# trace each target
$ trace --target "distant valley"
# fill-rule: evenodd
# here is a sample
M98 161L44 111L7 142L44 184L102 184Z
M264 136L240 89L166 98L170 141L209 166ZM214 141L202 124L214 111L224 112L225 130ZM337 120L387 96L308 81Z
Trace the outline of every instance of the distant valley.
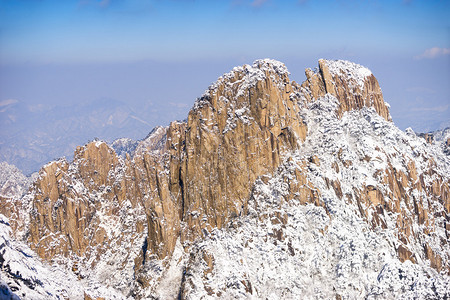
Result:
M19 168L24 174L28 175L39 170L42 165L54 159L64 156L71 160L76 146L97 138L111 142L116 139L125 137L137 140L145 137L156 125L165 124L178 116L184 116L189 108L171 105L170 103L164 103L154 108L151 103L137 109L124 102L108 99L94 101L62 106L31 106L19 101L9 101L0 106L0 161L5 161Z

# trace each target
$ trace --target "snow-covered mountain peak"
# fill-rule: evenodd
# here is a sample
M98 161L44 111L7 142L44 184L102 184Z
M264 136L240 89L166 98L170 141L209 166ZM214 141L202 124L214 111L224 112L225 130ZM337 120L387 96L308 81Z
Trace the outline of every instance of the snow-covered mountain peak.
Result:
M274 72L280 75L288 75L290 74L287 68L284 63L281 62L273 59L266 58L264 59L260 59L256 60L252 63L253 68L257 68L262 70L265 71Z
M214 95L224 90L232 90L235 96L238 97L242 95L251 88L255 87L258 82L266 80L269 78L276 84L282 85L289 82L289 71L283 63L272 59L260 59L254 61L252 65L247 65L247 64L233 68L230 72L224 74L215 81L196 102L194 108L205 104L205 101Z
M116 151L106 145L91 143L77 149L73 162L61 161L46 165L19 207L9 206L4 213L15 227L27 229L25 238L28 245L44 261L57 261L84 286L93 282L110 287L125 297L199 299L219 298L258 299L324 298L329 299L444 298L450 296L449 262L450 158L444 154L442 143L449 144L447 132L436 136L441 142L431 143L411 131L403 132L392 122L376 78L365 68L349 62L319 60L319 72L306 71L307 80L300 85L289 80L287 70L282 63L267 59L236 68L220 77L196 103L184 122L173 122L167 127L157 127L137 145L131 140L118 141ZM15 276L3 267L0 274L9 280ZM134 147L133 155L116 156L122 150L127 152ZM32 292L20 287L25 294L33 296Z
M287 299L440 299L448 297L450 282L447 273L449 252L444 218L436 217L433 224L427 222L422 214L444 215L446 202L438 199L446 192L450 166L450 160L440 161L430 168L430 157L442 157L438 148L428 144L419 137L405 133L383 118L371 107L344 112L341 118L336 117L337 98L328 94L310 103L301 113L308 126L308 135L298 150L287 155L276 171L255 181L246 213L235 219L228 227L214 231L202 241L195 244L186 270L185 293L193 298L214 297L224 298ZM434 178L437 182L435 195L425 193L420 180L428 187ZM435 260L434 253L438 253L443 258Z
M13 165L10 165L6 162L0 162L0 197L15 198L19 199L26 191L32 179L27 177L23 175L21 171Z
M347 78L355 80L362 89L364 85L366 78L373 74L368 68L367 68L358 64L349 61L343 60L327 60L323 59L319 61L324 61L328 69L332 76L346 76Z
M392 120L389 111L389 106L384 100L381 89L376 78L368 69L357 64L342 60L334 61L321 59L319 62L319 69L314 72L310 69L305 70L307 80L300 86L306 90L302 94L307 102L312 102L328 94L337 98L339 102L339 108L337 109L338 117L342 116L345 111L358 110L364 107L373 107L380 116L389 121Z

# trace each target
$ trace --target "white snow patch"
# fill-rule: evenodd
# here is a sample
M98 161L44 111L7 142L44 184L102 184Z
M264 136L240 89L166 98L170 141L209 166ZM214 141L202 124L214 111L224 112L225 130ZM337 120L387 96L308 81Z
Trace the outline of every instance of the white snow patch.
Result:
M183 275L184 268L186 264L188 259L188 255L184 251L183 247L181 243L179 238L176 243L175 247L169 266L162 277L159 286L157 287L156 294L161 299L176 299L179 293Z
M372 76L372 72L367 68L355 63L344 60L325 60L331 75L346 76L351 79L355 80L362 90L363 89L366 77Z

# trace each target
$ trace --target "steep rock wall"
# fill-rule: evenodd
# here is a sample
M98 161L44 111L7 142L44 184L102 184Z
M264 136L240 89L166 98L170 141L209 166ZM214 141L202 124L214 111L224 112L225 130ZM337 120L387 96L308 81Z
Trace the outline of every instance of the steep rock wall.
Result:
M134 154L119 158L106 143L93 142L77 149L72 163L62 160L44 166L28 197L32 205L28 238L31 247L46 261L65 256L78 264L94 268L106 259L117 258L113 264L120 269L133 269L127 273L140 287L147 288L151 279L144 268L151 258L163 259L171 255L179 238L186 247L215 228L222 228L237 216L247 212L254 182L275 171L284 160L285 155L299 148L310 133L302 112L327 94L337 99L336 116L341 119L345 112L371 107L386 120L390 120L388 105L384 101L377 80L366 68L348 62L320 60L318 72L306 70L307 80L301 85L289 80L287 68L282 64L271 60L260 60L249 66L237 67L217 80L194 105L186 122L173 122L166 128L158 127L137 146ZM416 201L407 204L407 211L401 208L409 189L413 184L445 205L448 214L448 179L440 178L432 186L422 183L411 162L410 172L401 174L390 168L380 175L393 193L388 195L369 185L356 191L349 200L361 203L361 215L377 226L382 226L382 218L377 217L386 210L399 214L397 225L406 239L415 234L411 229L414 218L418 217L421 224L428 224L430 214ZM301 204L312 203L326 208L320 196L321 191L306 179L305 170L320 163L320 158L311 155L286 181L291 198L299 200ZM424 251L437 269L442 269L441 260L432 248L424 244ZM353 161L341 156L338 150L334 169L349 168ZM338 180L330 179L327 184L341 197L347 197ZM401 258L414 261L406 243L397 249ZM132 294L119 277L110 283ZM82 276L82 267L73 269ZM282 222L287 216L275 216ZM123 257L115 252L129 252Z
M338 116L340 116L346 111L356 110L365 107L374 107L378 114L388 121L392 121L389 111L389 107L384 100L381 89L377 80L370 70L360 65L344 61L332 61L320 59L317 73L307 68L305 72L307 79L301 86L307 91L304 94L308 102L326 95L327 93L335 97L339 100Z
M282 153L296 149L299 143L305 139L307 129L299 114L298 98L294 93L299 88L289 81L287 69L283 64L272 61L256 61L253 66L244 65L221 77L197 102L189 114L187 123L185 156L182 174L184 175L184 220L187 225L186 238L191 240L201 235L202 229L208 231L216 227L221 228L231 217L239 215L246 204L254 181L261 175L272 172L280 163Z

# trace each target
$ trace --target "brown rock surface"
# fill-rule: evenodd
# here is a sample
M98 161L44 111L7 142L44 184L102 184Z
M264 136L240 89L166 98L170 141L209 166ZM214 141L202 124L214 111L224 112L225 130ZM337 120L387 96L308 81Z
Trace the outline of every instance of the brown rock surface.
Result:
M32 189L32 206L29 229L29 244L45 260L55 259L59 255L77 260L82 264L94 267L106 253L111 253L116 246L130 252L126 259L134 261L138 284L147 287L144 263L153 258L162 259L171 255L179 237L185 246L214 228L222 228L235 217L245 212L254 182L259 179L264 180L264 175L273 173L285 158L284 154L296 149L305 140L308 130L300 113L303 106L329 93L339 100L338 116L350 110L372 107L386 120L391 119L377 81L370 71L358 65L320 60L318 73L306 69L307 79L301 86L289 80L287 70L283 64L269 60L255 61L253 66L244 65L222 76L195 104L186 122L173 122L166 128L157 128L138 146L134 154L120 159L106 143L93 142L77 149L72 163L62 160L50 163L43 167ZM408 188L414 185L443 203L449 213L449 182L438 178L432 186L426 186L411 160L407 175L391 167L380 174L393 193L388 195L370 185L358 192L359 198L348 201L358 201L362 215L369 220L376 211L374 226L383 226L383 220L380 216L384 211L398 213L398 226L407 246L409 237L414 235L412 221L417 215L421 224L432 222L429 211L424 208L421 201L410 201L411 197L406 197ZM320 165L320 158L314 156L297 168L292 178L286 178L291 198L298 199L302 204L311 203L324 206L319 200L319 191L310 184L305 174L309 164ZM328 180L328 184L340 198L345 198L339 180ZM425 246L426 255L439 270L441 263L436 253ZM400 245L398 251L401 258L413 260L408 249ZM335 170L352 167L351 160L332 165ZM286 222L287 216L266 216L280 223ZM212 267L214 259L205 254L205 262ZM282 232L275 232L276 237L283 238ZM114 263L126 265L124 261Z
M158 128L138 146L133 157L128 156L122 161L105 143L93 142L76 149L73 163L62 161L50 163L42 169L33 189L33 208L31 216L29 241L31 246L42 257L49 260L58 255L69 257L75 255L95 265L111 245L128 241L138 243L147 231L145 246L135 255L136 271L152 254L161 259L172 253L177 237L191 241L201 236L203 229L210 230L215 227L222 227L230 218L239 214L248 199L252 184L257 177L271 172L279 165L282 153L296 148L306 135L306 128L298 114L297 98L291 95L299 88L290 82L284 65L260 60L256 65L237 68L223 77L199 100L191 111L186 123L172 122L168 128ZM136 221L129 225L123 215L133 214L130 209L140 213L132 216ZM107 224L117 222L118 228L110 229ZM131 236L123 236L118 233L133 231Z
M304 95L308 101L312 101L328 93L337 98L340 104L338 115L342 116L343 112L358 109L365 107L374 107L378 114L388 121L392 120L391 119L388 107L383 99L382 92L377 80L369 70L359 65L343 61L339 61L319 60L319 69L317 73L312 72L309 68L305 71L307 79L301 86L307 91Z
M296 149L298 143L305 139L306 128L298 114L297 98L291 98L291 94L299 88L290 82L284 65L275 65L265 61L257 61L253 67L245 65L225 75L198 101L188 117L186 137L186 157L182 172L185 176L184 185L184 219L189 229L185 238L191 239L199 236L203 229L209 230L214 227L222 227L231 217L239 215L250 194L252 184L258 176L272 172L280 163L283 151Z

